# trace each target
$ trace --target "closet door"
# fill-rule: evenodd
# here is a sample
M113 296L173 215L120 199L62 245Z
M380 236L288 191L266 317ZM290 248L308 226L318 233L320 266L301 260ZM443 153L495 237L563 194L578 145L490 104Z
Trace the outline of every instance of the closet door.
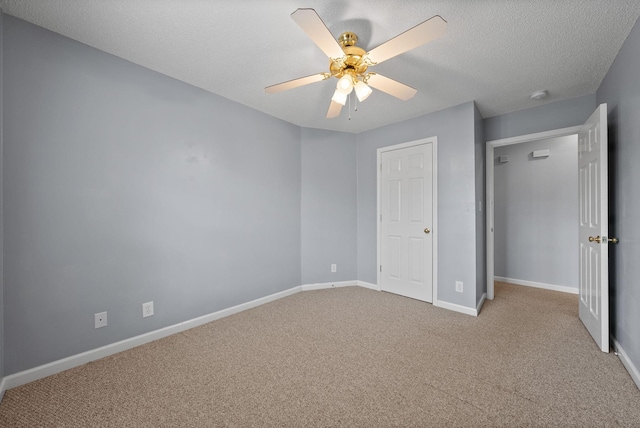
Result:
M381 262L379 283L382 290L429 302L433 302L433 257L434 253L433 214L433 173L434 169L433 142L381 152L380 189L381 203L380 207L381 221L380 258Z

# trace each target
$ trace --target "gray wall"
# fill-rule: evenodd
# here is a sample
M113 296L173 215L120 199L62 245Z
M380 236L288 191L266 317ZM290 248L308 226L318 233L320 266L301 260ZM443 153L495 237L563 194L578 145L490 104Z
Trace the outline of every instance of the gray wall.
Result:
M577 135L568 136L499 147L494 149L495 229L495 275L508 278L574 288L578 288L578 194ZM549 148L551 155L545 158L532 158L532 151ZM498 157L506 154L510 160L506 163L499 163Z
M377 283L376 202L377 177L376 156L378 148L434 136L438 137L438 278L438 299L471 308L476 308L476 228L474 125L474 102L464 104L413 119L390 125L357 135L358 189L358 225L358 280ZM464 281L464 293L455 293L455 281Z
M596 108L596 96L592 94L561 101L548 103L535 107L485 119L484 124L485 140L489 141L568 127L581 125L586 121Z
M300 128L104 53L7 15L4 22L4 157L3 161L5 209L5 374L10 374L283 290L300 285L300 221L301 173ZM94 331L92 314L107 310L109 326ZM141 303L154 300L156 316L141 319Z
M610 235L619 237L620 243L616 246L610 245L611 254L610 263L610 300L612 333L623 347L636 368L640 369L640 289L638 285L640 276L640 229L638 225L640 218L640 169L638 165L640 158L640 77L640 23L637 22L618 54L613 64L597 92L597 102L608 104L609 146L609 179Z
M484 121L477 107L474 102L474 122L475 140L474 144L475 156L475 176L476 228L476 299L478 304L486 292L486 243L485 239L486 229L486 215L485 204L486 200L485 169L486 148L484 137Z
M356 213L357 209L356 166L356 136L351 134L303 128L301 140L302 163L301 232L302 241L301 250L302 255L301 266L303 284L352 280L357 277L356 243L357 237ZM331 273L330 268L331 264L337 264L337 272Z

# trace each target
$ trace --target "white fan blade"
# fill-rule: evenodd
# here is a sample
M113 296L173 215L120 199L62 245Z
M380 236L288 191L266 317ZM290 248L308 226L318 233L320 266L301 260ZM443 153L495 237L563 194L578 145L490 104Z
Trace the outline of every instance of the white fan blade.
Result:
M394 80L378 74L371 74L367 82L370 86L405 101L413 97L417 92L417 90L411 87Z
M274 85L266 87L265 90L266 92L271 94L291 89L309 84L318 82L326 79L326 75L324 73L320 73L284 82Z
M314 9L308 8L300 8L291 14L292 18L311 39L328 57L334 59L344 57L344 52L334 37Z
M328 112L326 117L329 118L333 118L337 117L340 113L343 106L341 104L334 101L331 101Z
M368 56L371 61L377 64L415 48L440 37L446 32L447 21L437 15L428 20L404 32L392 39L369 51Z

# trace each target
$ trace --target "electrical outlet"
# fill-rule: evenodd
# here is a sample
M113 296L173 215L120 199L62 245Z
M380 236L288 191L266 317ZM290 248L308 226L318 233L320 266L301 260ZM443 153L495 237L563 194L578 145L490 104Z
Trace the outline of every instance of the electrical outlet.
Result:
M142 314L143 318L148 317L154 315L154 306L153 301L151 301L142 304Z
M455 288L456 292L462 293L463 291L463 282L460 281L456 281L455 284Z
M337 272L337 264L331 264L331 272L333 273Z
M100 312L102 313L98 313L94 314L94 328L96 329L107 326L107 312Z

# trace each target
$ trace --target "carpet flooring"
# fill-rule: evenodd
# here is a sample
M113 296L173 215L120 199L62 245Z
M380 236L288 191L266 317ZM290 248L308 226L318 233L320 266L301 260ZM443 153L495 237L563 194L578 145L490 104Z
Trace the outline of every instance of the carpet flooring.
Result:
M357 287L350 287L303 292L7 391L0 407L0 427L290 427L563 426L640 426L640 392L616 356L601 352L578 319L576 295L497 283L495 300L486 302L478 318L441 309L415 300Z

